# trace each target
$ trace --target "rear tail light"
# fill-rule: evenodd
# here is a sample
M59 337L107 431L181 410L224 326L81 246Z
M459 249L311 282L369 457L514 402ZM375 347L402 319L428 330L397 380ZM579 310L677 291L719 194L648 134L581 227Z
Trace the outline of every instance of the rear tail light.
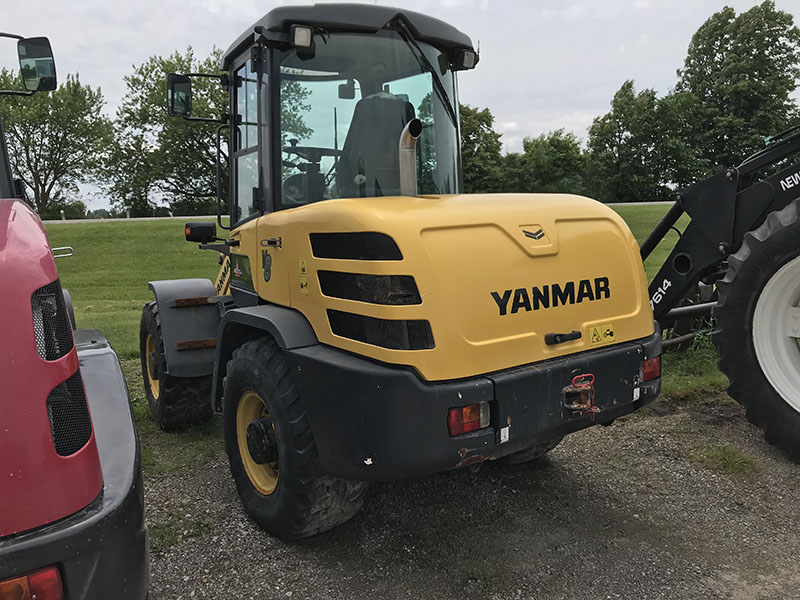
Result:
M642 364L642 380L646 381L660 377L661 373L661 362L660 355L652 358L644 360Z
M487 427L490 421L490 413L488 401L450 409L448 413L448 428L451 437L478 430Z
M59 572L56 567L49 567L21 577L0 581L0 599L10 598L14 600L63 600L63 588Z

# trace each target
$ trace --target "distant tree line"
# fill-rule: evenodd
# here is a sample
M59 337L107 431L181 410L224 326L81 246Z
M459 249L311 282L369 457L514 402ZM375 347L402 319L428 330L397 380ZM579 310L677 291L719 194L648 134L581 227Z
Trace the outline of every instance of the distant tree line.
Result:
M465 191L469 193L518 192L558 192L584 194L605 202L659 201L673 199L677 190L738 162L764 145L764 137L783 130L800 119L800 111L794 95L800 75L800 33L790 14L776 9L773 0L768 0L740 14L728 6L713 14L694 34L674 88L661 98L653 89L637 90L633 81L625 81L611 100L609 112L594 119L585 141L562 129L523 139L522 151L503 154L501 134L496 131L490 109L460 106ZM102 115L103 97L100 89L81 84L77 74L68 76L55 92L26 98L0 97L0 112L5 122L14 172L24 182L32 205L43 217L86 216L86 205L75 200L78 184L89 183L99 187L111 202L111 210L93 211L92 216L181 214L213 214L216 209L216 125L167 118L165 107L166 74L172 72L216 72L222 54L217 50L200 61L190 48L167 57L153 56L125 77L126 91L113 120ZM196 115L220 115L227 112L227 92L213 80L196 79L193 109ZM0 70L0 88L14 87L17 75Z
M764 138L800 121L797 101L792 97L800 75L800 34L791 14L777 10L773 1L769 0L738 15L729 6L714 14L694 33L674 90L660 98L653 89L637 91L633 81L625 81L612 99L610 112L594 119L585 142L561 129L524 139L522 153L501 154L501 136L495 130L490 110L461 107L464 178L468 192L561 192L585 194L605 202L659 201L673 199L677 190L738 162L764 146Z

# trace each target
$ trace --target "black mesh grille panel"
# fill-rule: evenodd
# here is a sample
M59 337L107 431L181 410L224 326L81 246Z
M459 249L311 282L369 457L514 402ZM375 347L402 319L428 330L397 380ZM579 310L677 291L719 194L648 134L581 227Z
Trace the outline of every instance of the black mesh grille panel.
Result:
M31 302L35 339L38 353L44 359L50 361L60 358L67 354L73 347L73 334L59 280L55 281L36 290L32 295Z
M323 294L327 296L383 305L413 305L422 303L414 278L406 275L375 275L328 271L320 270L318 274L321 289Z
M92 426L80 373L77 372L50 392L46 402L52 437L57 455L68 456L80 450L90 439L92 432Z
M395 241L386 234L374 232L352 232L350 233L311 233L310 238L313 255L319 258L363 260L402 260L402 255Z
M406 350L421 350L434 348L434 342L429 322L425 320L389 320L376 318L328 309L327 313L332 332L337 335L369 344L391 349Z

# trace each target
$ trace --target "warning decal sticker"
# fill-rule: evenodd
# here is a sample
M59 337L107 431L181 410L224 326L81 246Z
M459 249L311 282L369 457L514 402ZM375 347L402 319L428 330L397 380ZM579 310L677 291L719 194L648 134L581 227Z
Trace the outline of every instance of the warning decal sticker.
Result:
M300 293L304 295L308 295L309 291L308 275L307 260L306 258L300 258L298 267L299 281Z
M599 325L589 327L589 337L591 345L596 345L600 344L613 343L615 340L614 323L606 323Z

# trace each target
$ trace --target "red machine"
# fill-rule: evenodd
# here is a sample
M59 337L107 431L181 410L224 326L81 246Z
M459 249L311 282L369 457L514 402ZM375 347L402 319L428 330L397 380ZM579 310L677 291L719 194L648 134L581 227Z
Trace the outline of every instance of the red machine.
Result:
M0 288L0 365L2 430L0 442L0 537L25 531L60 519L85 507L97 497L102 488L102 472L68 314L55 265L44 228L38 218L21 200L0 200L0 281L5 282Z
M69 294L61 288L53 253L42 223L20 196L22 186L13 180L0 119L0 600L141 600L146 597L149 580L147 534L144 523L141 458L124 378L116 355L99 330L76 330ZM18 39L21 73L27 91L0 91L4 94L26 95L55 88L55 67L47 38Z

